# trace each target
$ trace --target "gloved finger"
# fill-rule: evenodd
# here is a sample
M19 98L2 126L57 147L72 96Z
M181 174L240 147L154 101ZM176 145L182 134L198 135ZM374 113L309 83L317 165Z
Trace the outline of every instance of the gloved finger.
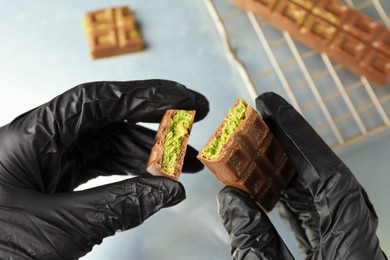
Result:
M173 181L163 177L139 177L124 181L75 193L56 201L61 206L59 215L72 216L73 220L65 232L69 235L73 235L78 238L79 246L87 249L90 245L100 244L103 238L113 235L118 231L124 231L135 227L141 224L148 218L161 209L167 207L173 206L185 199L185 191L183 186L178 182Z
M281 218L293 232L298 242L299 248L304 259L312 259L320 241L320 235L318 227L320 226L320 218L310 192L302 181L299 175L296 175L291 181L289 185L281 191L279 203L276 204L275 209L279 214Z
M311 195L308 199L312 198L319 216L319 231L322 242L316 252L316 258L323 254L327 254L327 259L362 257L361 259L379 259L383 257L376 234L377 224L377 218L370 210L364 199L360 185L348 168L297 111L281 97L273 93L265 93L256 99L257 108L270 128L282 145L289 158L297 169L297 174L304 180Z
M146 165L156 132L150 129L141 126L121 122L123 123L112 123L96 131L91 131L80 136L69 150L66 164L72 164L75 166L70 169L69 173L64 173L63 175L71 175L72 182L69 187L63 187L61 191L70 191L81 184L86 182L99 176L122 175L149 175L146 170ZM59 181L60 185L67 185L67 182Z
M97 130L108 124L126 120L131 123L140 121L149 122L159 122L165 110L169 108L192 109L197 110L196 120L202 119L207 113L209 109L207 99L199 93L190 90L175 82L163 80L148 80L146 81L114 82L96 82L80 85L55 98L51 101L18 117L9 124L0 129L0 138L3 150L8 152L2 158L2 162L7 169L13 173L10 180L16 186L35 189L39 191L52 192L64 191L57 187L62 184L59 180L67 182L67 188L72 180L68 178L73 166L63 164L68 154L68 149L72 147L80 135Z
M204 169L204 165L196 158L199 152L198 150L193 147L189 145L187 148L186 153L184 158L183 167L182 169L183 173L196 173Z
M170 108L183 109L193 109L197 111L195 120L200 120L205 117L209 109L208 101L204 96L194 91L188 89L184 86L176 82L164 80L146 80L144 81L112 82L95 82L82 84L60 95L47 103L25 115L24 123L29 125L33 124L35 128L41 128L45 130L42 134L47 135L40 137L46 139L55 137L54 140L60 140L62 145L69 146L80 135L91 129L97 129L111 122L119 122L125 120L131 123L142 122L159 122L165 111Z
M23 214L16 214L14 219L9 219L9 223L14 223L13 227L21 228L17 231L9 230L9 243L14 242L23 249L29 249L28 254L33 255L35 259L77 259L91 250L93 246L102 242L103 238L112 235L116 232L131 229L141 224L160 209L176 205L185 199L185 191L183 186L179 183L163 177L140 177L77 192L60 193L49 195L28 190L20 192L21 196L14 196L18 198L12 202L12 209ZM25 237L19 237L14 234L25 234ZM23 232L23 228L29 231ZM62 255L66 251L66 256Z
M70 190L85 182L98 176L119 175L149 175L146 169L146 165L150 155L151 149L155 143L155 139L156 131L146 128L142 126L124 123L116 123L105 126L97 131L80 136L76 141L72 149L69 153L68 160L75 161L72 173L74 175L72 187L62 190ZM192 147L188 146L186 155L184 160L183 173L194 173L203 169L203 164L196 158L198 151ZM78 169L75 172L74 168Z
M308 187L314 197L315 193L325 181L333 176L328 170L334 168L342 163L341 161L330 148L300 114L288 103L281 97L274 93L266 93L259 96L256 100L256 105L264 120L279 140L288 156L295 166L298 172L308 184Z
M79 221L81 230L85 230L85 234L94 244L100 243L103 238L114 233L119 230L127 230L135 227L141 224L148 218L162 208L173 206L185 199L185 190L181 183L162 177L149 176L151 177L138 177L116 183L78 192L71 195L72 198L66 198L64 203L60 203L62 210L66 211L75 216ZM99 215L94 213L99 211Z
M83 158L87 156L91 158L102 159L108 155L108 157L113 156L117 160L123 158L121 165L126 166L118 169L112 165L106 169L116 169L119 174L131 174L141 175L146 173L146 164L149 158L151 150L155 143L156 131L150 129L143 126L123 123L111 124L92 134L88 134L79 138L76 143L74 158ZM196 158L198 151L188 144L186 155L184 159L183 173L194 173L203 169L204 165ZM107 168L100 165L98 169Z
M173 206L185 199L185 191L182 184L164 177L149 176L147 177L138 177L123 181L78 192L71 195L74 199L65 201L69 211L82 218L84 214L78 211L83 211L83 206L87 206L86 210L92 209L95 211L103 213L99 218L87 218L84 223L88 225L100 224L103 225L102 230L110 234L119 230L125 230L136 227L141 224L148 218L162 208ZM80 204L81 208L76 206Z
M234 260L245 259L294 259L286 246L282 240L266 214L254 201L249 195L242 191L232 187L227 186L222 189L218 195L218 201L219 215L225 228L230 235L231 245L231 253Z

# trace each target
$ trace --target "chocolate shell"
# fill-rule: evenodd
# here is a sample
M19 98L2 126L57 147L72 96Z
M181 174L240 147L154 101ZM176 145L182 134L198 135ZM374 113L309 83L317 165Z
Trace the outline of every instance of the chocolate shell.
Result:
M119 7L97 10L86 13L83 24L88 39L90 52L90 58L93 60L119 55L142 51L144 47L143 39L139 30L136 25L135 16L129 8L128 6L119 6Z
M164 146L168 130L172 123L173 116L180 110L168 109L164 115L161 121L155 138L156 142L151 151L149 159L147 165L147 171L156 176L164 176L176 180L180 178L181 173L184 161L184 159L192 126L191 124L185 137L182 143L179 156L175 166L173 174L168 173L163 169L162 165L164 153ZM195 110L186 111L191 114L194 119L195 116Z
M250 194L260 205L267 212L271 210L279 199L281 189L287 186L295 174L295 170L289 161L279 142L270 131L268 127L262 119L257 111L245 103L247 107L245 117L223 147L218 155L216 159L210 160L205 158L202 153L203 149L217 136L219 136L225 120L221 123L208 142L205 146L199 153L197 157L215 176L222 184L238 188ZM240 102L240 98L235 104L236 105Z

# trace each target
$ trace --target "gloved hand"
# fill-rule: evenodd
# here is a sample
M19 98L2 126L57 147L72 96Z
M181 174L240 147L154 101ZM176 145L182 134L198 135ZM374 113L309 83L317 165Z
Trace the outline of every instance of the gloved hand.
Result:
M80 85L55 98L49 102L18 117L9 124L0 128L0 259L76 259L86 254L105 237L112 235L118 230L126 230L137 226L161 208L175 205L185 199L185 191L181 184L163 177L153 177L146 173L146 165L150 150L154 143L155 132L136 124L140 122L159 122L165 110L170 108L193 109L197 111L196 120L202 119L208 112L208 103L205 97L175 82L159 80L126 82L97 82ZM83 191L73 192L74 188L92 178L102 175L114 174L134 174L143 176ZM189 148L185 161L184 171L195 172L202 169L202 164L196 160L196 149Z
M282 98L273 93L266 93L256 98L256 106L269 127L279 140L288 156L296 168L297 174L287 188L283 190L277 208L282 217L288 224L295 234L305 259L360 259L364 260L373 259L387 259L381 249L376 234L378 219L374 209L365 191L348 168L332 151L298 112ZM293 259L292 255L263 211L246 193L231 187L226 187L218 194L219 213L225 227L231 238L232 255L234 259Z

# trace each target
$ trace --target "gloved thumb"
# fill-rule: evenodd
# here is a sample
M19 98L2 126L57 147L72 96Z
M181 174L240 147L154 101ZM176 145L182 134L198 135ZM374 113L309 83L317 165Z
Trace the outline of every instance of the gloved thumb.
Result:
M234 260L269 259L294 259L290 252L280 237L266 214L248 194L238 189L227 186L220 191L218 195L218 204L219 214L223 224L230 236L231 244L231 253Z
M54 213L58 221L58 226L64 226L63 230L65 237L69 237L73 238L69 242L68 249L79 248L83 255L90 251L95 244L100 244L103 238L112 235L117 231L121 231L133 228L141 224L149 217L161 209L161 208L173 206L185 199L185 191L183 186L178 182L162 177L138 177L123 181L87 190L69 193L64 195L58 194L54 200L57 206Z
M90 209L98 213L103 213L98 215L94 214L94 218L99 216L103 219L96 218L90 220L97 224L102 224L112 231L119 230L126 230L137 226L141 224L149 217L162 208L175 205L185 199L185 191L183 186L178 182L162 177L139 177L79 192L76 198L77 204L76 208L82 207L87 210Z

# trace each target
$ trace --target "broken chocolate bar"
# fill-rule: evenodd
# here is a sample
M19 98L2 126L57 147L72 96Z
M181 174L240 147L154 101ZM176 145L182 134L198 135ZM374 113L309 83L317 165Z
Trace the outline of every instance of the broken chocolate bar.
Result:
M84 28L88 37L90 50L90 55L91 59L96 59L140 51L143 50L143 40L135 23L134 15L127 6L120 6L122 7L103 9L87 13L84 22Z
M152 149L147 165L147 171L156 176L164 176L176 180L180 178L189 137L194 120L195 114L194 110L186 111L188 110L180 110L169 109L165 113L161 121L155 138L156 142Z
M252 12L257 16L280 30L289 32L292 37L311 48L320 52L326 53L331 59L344 66L356 74L364 76L370 81L380 86L384 86L389 81L390 75L390 32L387 28L371 18L349 7L343 3L336 0L233 0L233 2L244 9Z
M223 185L233 186L249 193L260 205L265 211L270 211L278 201L281 189L287 186L295 174L295 171L279 143L260 116L259 113L241 99L238 100L205 146L199 153L197 157L215 176Z

